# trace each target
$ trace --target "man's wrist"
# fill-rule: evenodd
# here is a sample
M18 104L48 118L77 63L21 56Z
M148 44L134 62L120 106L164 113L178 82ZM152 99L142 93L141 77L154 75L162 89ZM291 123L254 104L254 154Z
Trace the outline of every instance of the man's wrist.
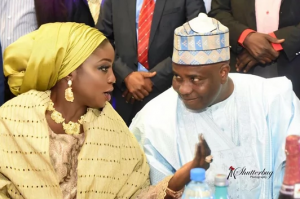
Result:
M250 32L245 38L245 39L242 45L243 45L243 47L249 46L248 45L249 37L252 36L250 35L256 32Z
M128 74L124 79L124 83L126 83L127 82L129 77L131 77L129 76L135 72L132 72Z
M242 46L244 47L244 44L246 39L251 33L255 33L255 31L251 29L247 29L243 31L238 40L238 43Z

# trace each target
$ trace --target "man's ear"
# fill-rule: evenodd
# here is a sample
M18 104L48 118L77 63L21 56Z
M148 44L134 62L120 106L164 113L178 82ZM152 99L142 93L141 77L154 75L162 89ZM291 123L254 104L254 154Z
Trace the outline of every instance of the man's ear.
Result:
M230 73L230 67L229 62L227 62L223 64L220 68L220 74L221 80L221 84L225 84L227 82L229 71Z

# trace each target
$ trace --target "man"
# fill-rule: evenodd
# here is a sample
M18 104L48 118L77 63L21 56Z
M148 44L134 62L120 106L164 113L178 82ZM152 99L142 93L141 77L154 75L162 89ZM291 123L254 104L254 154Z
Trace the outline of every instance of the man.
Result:
M97 23L100 11L100 8L102 0L88 0L88 4L92 15L95 22L96 23Z
M211 151L213 161L206 173L207 182L212 185L216 174L224 174L229 176L229 192L230 198L248 199L253 198L277 198L282 181L285 164L284 144L287 134L300 134L300 102L292 90L291 82L286 77L266 79L257 76L242 74L229 74L230 69L229 62L230 57L228 28L216 20L204 15L194 19L175 30L173 61L173 87L166 91L150 102L138 113L131 124L130 129L143 147L150 165L151 184L155 184L164 177L172 174L193 158L198 135L202 133ZM229 175L233 170L233 175Z
M231 66L234 71L249 72L260 76L267 77L286 76L292 81L294 90L297 96L300 97L300 79L298 74L300 73L300 19L299 15L300 5L298 0L212 0L212 9L209 15L219 20L223 24L228 27L230 31L231 59Z
M211 9L211 0L204 0L206 10L207 14Z
M0 0L0 16L1 20L0 27L0 37L2 45L2 55L6 47L15 41L20 37L29 33L35 30L43 24L53 22L62 22L69 21L88 24L86 25L94 26L94 22L92 17L86 0L22 0L22 3L18 0ZM5 97L6 101L12 98L13 96L9 90L8 86L9 85L5 84L6 89L5 93ZM0 95L4 95L3 92L0 91ZM0 69L3 70L2 67Z
M3 72L3 66L2 53L0 53L0 106L4 103L4 99L5 83L5 78ZM1 49L1 40L0 42L0 51Z
M113 68L117 80L113 95L114 99L113 104L117 111L129 126L133 117L145 104L156 96L170 87L172 78L171 62L173 35L174 29L189 20L195 17L201 12L205 12L205 8L203 0L128 0L124 1L114 0L103 0L98 22L96 26L111 42L115 46L116 56L115 62Z

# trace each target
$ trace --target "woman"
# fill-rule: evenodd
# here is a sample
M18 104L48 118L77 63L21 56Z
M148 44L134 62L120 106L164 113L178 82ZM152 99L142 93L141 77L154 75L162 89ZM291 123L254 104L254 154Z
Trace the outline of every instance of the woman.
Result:
M174 190L182 189L188 179L189 165L179 171L172 177L167 178L155 187L149 188L149 169L145 157L138 144L119 115L115 112L109 103L115 79L112 69L112 64L114 60L114 51L111 45L99 31L82 24L70 23L54 23L41 26L38 30L22 37L6 49L4 56L4 71L9 80L10 89L17 97L9 101L0 108L0 198L35 198L42 199L99 198L109 199L116 198L175 198L174 193L168 187ZM203 165L203 159L194 158L193 167Z

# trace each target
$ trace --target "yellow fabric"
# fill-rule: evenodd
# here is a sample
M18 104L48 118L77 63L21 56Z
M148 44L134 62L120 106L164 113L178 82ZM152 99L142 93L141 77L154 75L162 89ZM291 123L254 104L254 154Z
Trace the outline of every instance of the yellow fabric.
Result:
M8 83L13 94L17 95L33 89L40 91L44 91L48 90L54 86L56 82L68 75L82 64L100 44L105 38L103 34L96 29L95 29L83 24L71 23L50 23L42 26L37 30L22 37L5 49L3 60L4 58L4 72L5 76L8 76Z
M45 116L46 108L50 100L50 92L30 91L16 97L0 107L0 199L8 198L21 199L62 199L62 193L58 181L57 176L51 164L49 154L49 136L48 125ZM97 110L93 109L89 109L86 116L87 123L84 123L85 141L78 158L78 166L77 199L94 199L98 198L105 199L123 199L135 197L142 188L149 186L149 168L144 155L138 143L118 114L114 110L108 102L101 113Z

